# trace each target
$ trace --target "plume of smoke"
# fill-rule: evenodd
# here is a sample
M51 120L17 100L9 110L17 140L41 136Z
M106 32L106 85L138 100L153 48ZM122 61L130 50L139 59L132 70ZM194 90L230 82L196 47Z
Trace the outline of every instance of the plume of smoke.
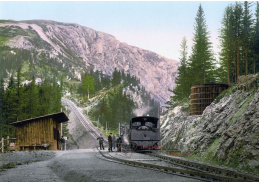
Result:
M146 116L148 113L152 108L148 106L143 106L143 107L136 109L133 111L134 115L139 116Z

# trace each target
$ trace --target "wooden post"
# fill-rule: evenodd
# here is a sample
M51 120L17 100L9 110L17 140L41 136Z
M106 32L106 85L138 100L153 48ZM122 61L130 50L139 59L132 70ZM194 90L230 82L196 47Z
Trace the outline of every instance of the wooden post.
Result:
M7 141L6 145L7 147L7 151L9 151L10 141L9 140L9 136L7 136L6 143Z
M107 134L107 120L106 122L106 136Z
M2 138L2 153L4 153L4 138Z
M7 138L7 145L8 147L10 142L9 139L10 139L8 135Z

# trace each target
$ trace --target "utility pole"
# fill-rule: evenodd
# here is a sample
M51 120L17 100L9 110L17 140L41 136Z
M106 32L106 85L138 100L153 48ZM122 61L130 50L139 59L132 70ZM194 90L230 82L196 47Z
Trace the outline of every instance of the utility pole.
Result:
M107 120L106 122L106 136L107 134Z
M121 135L120 128L120 122L119 125L119 137Z

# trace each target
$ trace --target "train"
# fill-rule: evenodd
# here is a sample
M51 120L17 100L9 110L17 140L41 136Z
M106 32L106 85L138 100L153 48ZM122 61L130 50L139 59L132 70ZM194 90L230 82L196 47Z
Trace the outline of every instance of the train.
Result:
M159 149L160 133L160 127L159 118L155 117L145 116L137 116L139 117L134 117L130 120L129 124L123 125L120 128L120 135L122 138L122 149L127 150L139 150L143 151L148 150L152 150Z

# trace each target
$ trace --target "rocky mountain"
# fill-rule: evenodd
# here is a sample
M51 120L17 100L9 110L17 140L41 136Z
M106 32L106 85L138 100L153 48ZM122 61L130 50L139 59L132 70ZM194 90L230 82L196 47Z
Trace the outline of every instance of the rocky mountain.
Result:
M163 140L163 144L166 144L168 148L173 148L183 152L188 152L196 159L214 164L225 165L242 170L246 170L255 173L259 174L259 103L259 75L241 76L238 85L231 87L216 98L214 102L206 108L202 115L189 116L188 104L184 106L178 106L171 110L162 117L163 121L162 128Z
M46 65L56 68L58 72L62 71L67 74L67 79L74 78L81 79L81 73L89 68L103 72L104 74L111 75L115 68L135 76L140 79L140 83L145 87L147 91L151 92L152 96L163 103L170 98L168 88L174 89L175 85L174 81L177 73L178 62L161 56L153 52L138 48L116 40L114 36L101 32L76 24L63 23L44 20L18 21L12 21L2 20L0 23L0 31L1 37L0 42L0 46L5 49L0 52L2 59L1 66L8 65L8 54L17 55L19 49L31 55L29 58L25 58L20 62L27 62L38 66L34 68L42 69L41 65ZM10 66L2 68L1 72L10 73L14 67Z

